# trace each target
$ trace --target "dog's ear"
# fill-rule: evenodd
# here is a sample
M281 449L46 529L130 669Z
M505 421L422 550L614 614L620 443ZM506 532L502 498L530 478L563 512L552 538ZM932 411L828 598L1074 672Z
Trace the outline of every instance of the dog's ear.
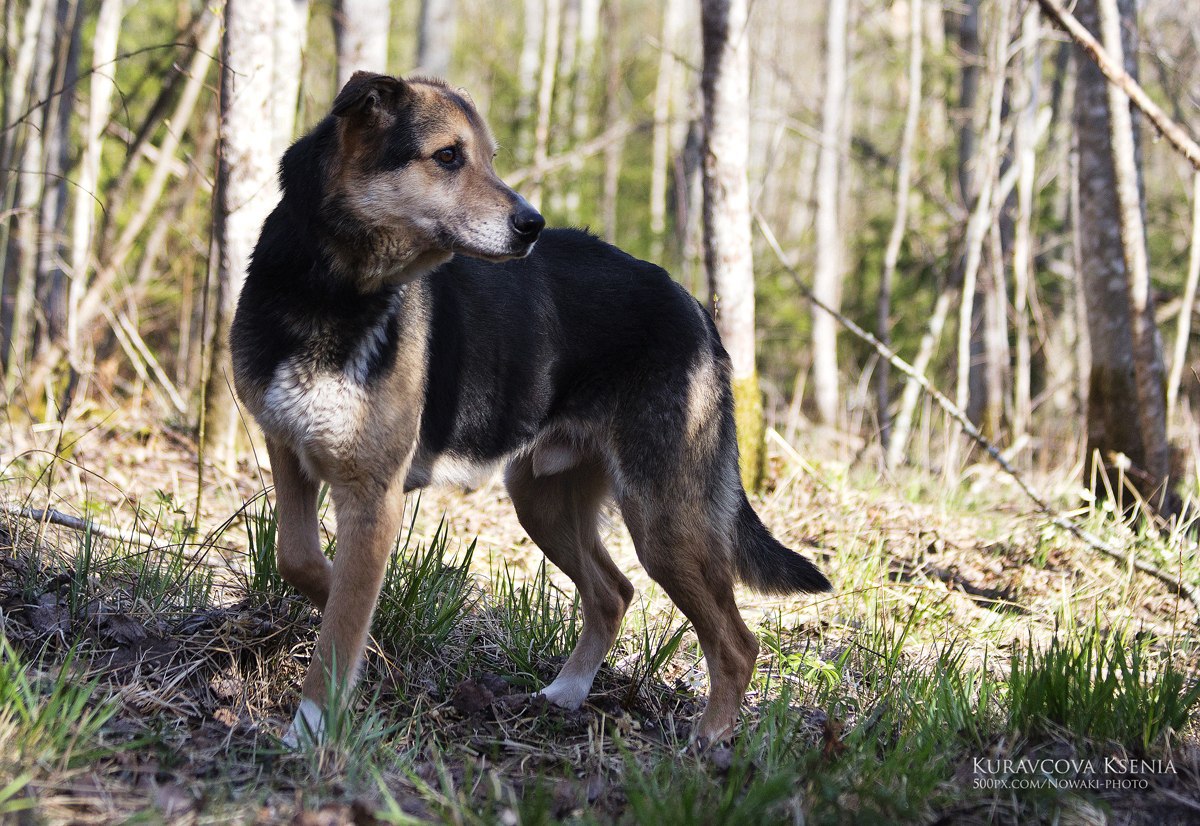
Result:
M332 105L331 112L336 117L370 116L392 106L407 94L409 88L403 79L365 71L356 71L336 97Z

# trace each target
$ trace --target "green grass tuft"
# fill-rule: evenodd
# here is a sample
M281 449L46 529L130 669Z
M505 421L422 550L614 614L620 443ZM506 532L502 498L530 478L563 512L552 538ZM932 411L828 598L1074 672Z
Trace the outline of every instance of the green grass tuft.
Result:
M1008 685L1009 727L1031 734L1053 735L1056 729L1065 730L1082 742L1116 743L1139 748L1143 754L1182 731L1200 700L1200 683L1178 670L1169 658L1155 658L1146 637L1115 630L1106 635L1094 627L1075 632L1056 633L1048 646L1040 651L1031 644L1014 646Z
M19 791L18 772L35 765L64 771L110 755L118 749L104 742L101 731L119 709L119 703L110 697L97 698L98 681L80 682L74 676L76 649L68 651L63 661L55 665L51 677L38 665L24 662L5 637L0 636L0 775L11 779L0 792L0 813L8 806L21 805L15 798Z
M515 670L509 675L531 688L540 684L539 667L552 655L567 654L575 647L581 628L581 617L578 596L568 596L549 579L544 558L534 576L523 581L503 560L500 569L493 570L491 585L502 629L498 639L500 649Z
M452 636L461 619L479 596L470 573L470 564L477 546L473 541L453 564L445 564L444 557L448 543L448 529L443 519L427 544L413 546L411 528L398 542L388 564L373 624L373 631L377 639L398 656L405 657L415 654L435 656Z

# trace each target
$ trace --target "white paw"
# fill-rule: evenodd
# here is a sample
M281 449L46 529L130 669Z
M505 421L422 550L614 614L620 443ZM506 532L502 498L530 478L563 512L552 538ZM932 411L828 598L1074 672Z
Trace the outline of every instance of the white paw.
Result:
M538 693L550 702L565 709L574 710L580 707L590 692L592 681L575 678L565 678L562 674Z
M298 750L310 747L321 742L325 731L324 715L320 707L312 701L306 698L301 702L294 719L287 732L282 739L282 743L291 750Z

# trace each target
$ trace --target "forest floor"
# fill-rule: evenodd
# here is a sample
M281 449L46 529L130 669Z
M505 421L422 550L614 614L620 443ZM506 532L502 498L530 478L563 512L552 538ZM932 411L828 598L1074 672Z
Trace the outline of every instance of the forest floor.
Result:
M775 600L739 590L739 603L763 647L735 741L697 754L687 739L704 702L705 672L695 635L638 566L628 537L615 514L605 540L640 594L583 710L564 713L530 696L553 676L580 629L573 589L525 537L497 479L472 492L429 492L408 502L410 518L387 578L353 711L333 723L328 744L307 753L288 753L277 740L293 713L319 616L281 582L273 567L269 475L251 459L231 474L207 467L199 508L194 437L129 410L110 415L86 414L68 429L6 426L9 451L0 457L0 505L53 509L143 534L140 545L0 514L0 822L539 823L559 821L653 823L1196 823L1200 818L1200 660L1194 609L1161 582L1114 563L1052 525L987 465L969 466L957 483L915 471L886 477L871 460L835 456L828 439L770 440L771 482L755 504L778 538L813 558L835 584L833 594ZM1196 585L1200 574L1194 531L1149 532L1117 517L1110 501L1090 504L1065 471L1035 480L1090 530ZM333 544L333 514L323 515L326 541Z

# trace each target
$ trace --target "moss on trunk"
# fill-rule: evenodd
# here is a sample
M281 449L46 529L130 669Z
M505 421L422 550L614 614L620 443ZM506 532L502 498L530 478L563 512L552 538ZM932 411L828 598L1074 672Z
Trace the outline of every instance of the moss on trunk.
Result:
M756 371L745 377L732 379L732 385L741 477L745 490L753 492L760 488L764 476L765 440L765 428L762 398Z

